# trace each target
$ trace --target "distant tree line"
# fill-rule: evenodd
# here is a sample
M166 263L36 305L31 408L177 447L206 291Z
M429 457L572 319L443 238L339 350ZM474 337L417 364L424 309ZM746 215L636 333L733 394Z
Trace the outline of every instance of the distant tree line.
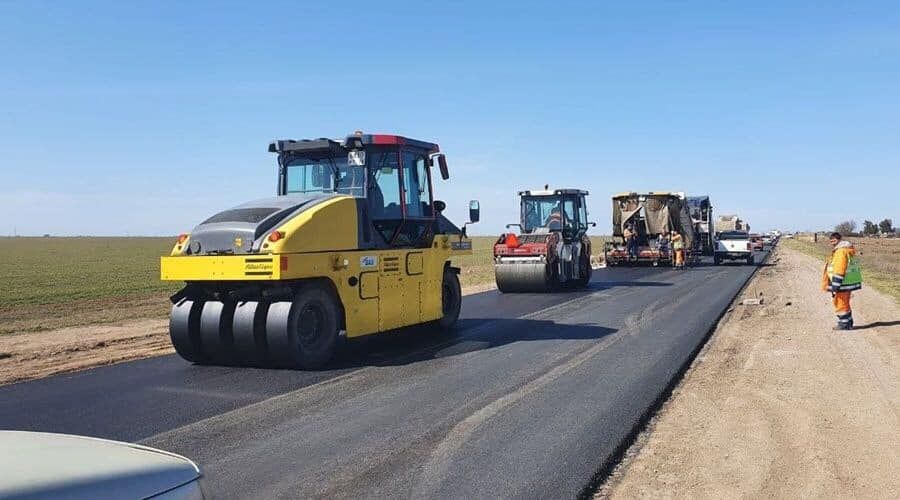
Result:
M856 221L852 220L847 220L840 223L834 227L834 231L846 235L852 235L873 236L880 235L894 235L897 229L893 226L893 222L891 218L886 218L877 224L868 220L864 220L862 230L857 232L858 227Z

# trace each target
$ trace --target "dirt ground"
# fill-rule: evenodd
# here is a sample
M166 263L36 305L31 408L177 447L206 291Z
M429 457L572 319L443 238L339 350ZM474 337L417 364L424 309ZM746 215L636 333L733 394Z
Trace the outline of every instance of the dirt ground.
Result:
M168 334L168 319L141 316L158 312L160 299L153 298L126 304L108 305L117 313L133 319L112 323L104 307L85 308L92 316L86 314L86 318L92 318L102 323L90 325L32 331L31 326L24 314L20 330L0 335L0 385L39 378L54 374L74 371L97 366L174 353ZM495 288L494 283L483 283L479 285L466 286L463 290L464 295L477 293Z
M596 497L600 498L900 498L900 308L892 299L868 288L853 294L856 331L835 333L829 294L819 291L821 264L814 258L782 247L746 288L743 298L762 298L762 305L735 305L667 402Z

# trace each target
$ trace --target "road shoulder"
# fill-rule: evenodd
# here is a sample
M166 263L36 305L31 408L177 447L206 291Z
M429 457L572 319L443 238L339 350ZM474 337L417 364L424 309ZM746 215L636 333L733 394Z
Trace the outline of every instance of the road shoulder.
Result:
M103 323L54 329L42 331L27 331L0 335L0 385L36 379L56 374L72 372L105 365L175 353L168 336L168 318L141 318L139 314L133 314L140 318L112 323ZM495 289L493 282L463 288L463 295L470 295ZM132 316L127 309L119 312L125 317Z
M863 497L900 498L900 353L900 307L891 299L867 288L853 295L856 324L866 328L847 333L831 332L834 320L828 295L818 290L820 262L796 251L782 248L753 278L736 304L745 299L762 299L761 305L734 305L675 391L597 495L602 498Z

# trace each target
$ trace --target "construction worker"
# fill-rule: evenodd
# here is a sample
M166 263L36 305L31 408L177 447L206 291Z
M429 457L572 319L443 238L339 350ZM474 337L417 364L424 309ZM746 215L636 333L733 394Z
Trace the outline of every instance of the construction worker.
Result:
M850 302L852 291L861 289L862 279L854 245L848 241L842 240L841 234L835 232L830 235L829 241L833 248L832 252L826 263L822 278L822 289L832 293L833 303L838 322L832 330L853 330L853 320Z
M558 203L557 206L553 207L544 225L549 229L554 230L554 229L558 230L562 229L562 217L560 209Z
M636 234L632 225L630 224L625 227L623 232L623 236L625 240L627 252L628 252L629 260L637 260L637 241Z
M669 249L669 234L665 233L660 233L657 238L657 248L660 253L668 253Z
M676 269L684 269L684 257L685 259L684 243L683 239L680 233L673 231L671 236L672 246L675 255L674 264Z

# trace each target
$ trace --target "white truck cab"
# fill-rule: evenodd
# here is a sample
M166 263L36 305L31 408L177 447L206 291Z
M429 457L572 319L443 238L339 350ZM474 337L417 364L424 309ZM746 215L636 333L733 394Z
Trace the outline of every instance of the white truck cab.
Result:
M749 265L754 265L754 259L752 251L751 239L749 233L745 231L724 231L717 236L714 257L714 262L717 266L724 260L743 260Z

